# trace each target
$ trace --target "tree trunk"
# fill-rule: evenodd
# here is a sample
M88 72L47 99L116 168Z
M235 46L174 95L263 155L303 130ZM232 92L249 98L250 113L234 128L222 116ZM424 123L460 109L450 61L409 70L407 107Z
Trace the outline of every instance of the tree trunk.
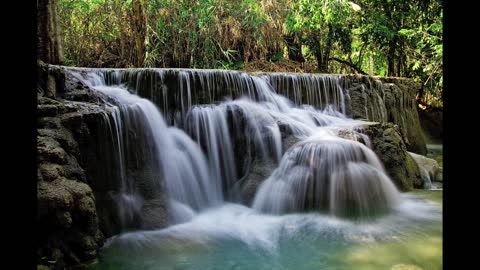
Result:
M322 59L323 61L322 55L320 51L321 50L316 50L314 53L315 57L317 61L317 68L321 73L321 71L323 67L323 63Z
M144 8L143 0L133 0L132 4L133 6L133 14L132 19L134 36L135 42L136 58L135 65L138 67L143 67L145 55L146 23L146 16Z
M322 65L323 66L319 67L320 72L325 73L329 73L329 59L330 51L329 47L327 47L324 54L323 55Z
M61 44L60 28L58 21L58 0L37 0L37 37L38 41L37 46L38 59L46 63L55 64L62 64L63 60L63 56Z
M305 60L302 54L301 49L302 44L297 35L287 35L283 37L287 46L288 54L288 58L293 61L301 62L305 62Z
M313 39L315 43L314 52L315 56L317 59L317 63L319 72L324 73L328 73L329 71L329 63L330 57L329 57L331 49L333 42L333 30L331 25L328 26L327 40L323 47L318 38Z
M390 76L395 76L395 43L393 42L391 42L389 46L387 57L388 59L388 66L387 75Z

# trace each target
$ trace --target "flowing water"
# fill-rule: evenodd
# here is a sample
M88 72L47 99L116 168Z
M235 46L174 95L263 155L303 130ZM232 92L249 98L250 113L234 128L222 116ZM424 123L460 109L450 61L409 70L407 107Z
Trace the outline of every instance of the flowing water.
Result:
M149 172L157 177L150 178L157 192L167 196L170 227L146 231L125 229L123 233L110 238L100 252L99 262L91 267L100 269L441 269L442 217L441 202L428 200L417 194L400 194L386 173L380 161L368 145L368 138L359 132L362 122L345 117L345 101L348 97L335 77L289 79L294 84L293 93L278 94L284 82L277 76L258 75L254 76L243 73L225 75L222 83L232 92L226 100L216 104L212 98L218 90L218 71L197 72L178 70L179 97L176 109L164 99L157 102L169 117L165 117L152 101L137 96L139 86L124 81L125 73L85 72L72 74L94 89L108 101L113 118L107 118L116 142L117 169L125 172L124 156L128 156L129 140L124 134L134 128L141 129L148 151ZM248 202L237 189L252 167L251 163L260 160L272 162L276 167L259 186L252 202ZM143 200L147 200L122 172L119 205L121 220L131 221L135 215L123 212L140 212ZM191 78L197 78L204 89L209 89L210 104L192 103L193 90ZM357 140L347 140L340 135L345 129L355 134ZM285 144L287 136L295 139L293 144ZM159 79L169 75L159 69ZM301 104L306 99L311 105ZM284 96L293 96L293 102ZM376 110L383 113L384 107Z

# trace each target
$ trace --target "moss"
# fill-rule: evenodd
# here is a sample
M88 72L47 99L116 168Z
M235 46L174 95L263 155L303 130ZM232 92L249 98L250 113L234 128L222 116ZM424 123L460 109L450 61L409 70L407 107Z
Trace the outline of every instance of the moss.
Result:
M436 162L437 160L438 165L441 167L443 167L443 156L441 155L437 156L432 156L431 158L435 160Z
M79 153L78 145L73 136L68 130L62 127L58 118L56 120L48 121L44 123L46 127L37 130L39 136L44 137L49 137L57 141L62 148L71 155L78 157Z
M37 136L37 149L39 156L39 161L47 161L60 164L66 164L67 160L66 159L66 153L64 149L60 145L57 141L50 137L42 136Z
M420 86L407 79L395 78L375 78L367 76L347 75L342 76L344 83L347 87L349 98L346 105L347 113L354 118L367 119L371 121L384 122L390 122L398 125L401 136L408 151L425 154L426 150L425 140L422 132L415 99L415 94Z
M363 127L365 133L370 137L373 150L377 155L384 165L388 175L389 175L398 188L402 191L407 191L411 190L415 187L418 187L422 185L420 172L418 166L411 156L408 154L406 146L401 136L397 126L390 123L378 123L376 124L370 124Z
M62 181L65 188L67 190L77 199L79 199L85 196L93 196L92 190L88 185L84 183L63 178Z
M98 247L98 245L94 237L93 237L89 235L83 235L85 236L81 237L80 243L83 249L90 251L92 250L96 250Z
M58 164L46 162L44 162L39 164L39 169L41 173L42 177L44 181L53 181L57 179L58 178L65 176L65 174L64 170L62 166Z
M93 198L92 197L88 197L86 196L77 201L78 209L82 215L88 216L90 215L94 215L96 211L95 208L95 203Z
M406 181L414 180L410 182L412 182L414 188L423 188L423 182L421 176L420 170L417 163L415 161L411 156L407 154L406 157L406 171L405 169L406 175L405 174Z
M61 223L62 227L67 228L71 227L72 223L72 217L70 213L71 212L66 211L64 212L58 212L57 215L57 219L60 225Z
M42 213L44 211L48 211L51 209L71 209L73 206L73 197L71 193L66 189L61 180L50 182L37 182L37 188L39 213Z

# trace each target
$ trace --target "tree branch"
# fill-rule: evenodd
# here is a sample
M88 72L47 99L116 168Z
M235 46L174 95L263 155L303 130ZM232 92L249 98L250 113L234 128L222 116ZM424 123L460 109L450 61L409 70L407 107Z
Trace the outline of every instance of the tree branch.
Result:
M347 65L352 68L359 73L363 75L368 75L367 73L363 71L355 65L354 64L349 62L335 57L332 57L328 59L331 60L336 61L338 62Z

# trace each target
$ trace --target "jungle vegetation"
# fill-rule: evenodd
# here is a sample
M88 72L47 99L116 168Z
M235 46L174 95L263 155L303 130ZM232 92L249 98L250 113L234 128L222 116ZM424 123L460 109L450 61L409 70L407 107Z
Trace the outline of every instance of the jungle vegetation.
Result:
M62 51L62 64L87 67L170 67L193 68L219 68L241 70L286 71L330 73L355 73L384 76L409 77L421 83L422 89L418 94L418 101L425 105L442 106L443 66L443 8L441 0L357 0L353 1L337 0L49 0L55 3Z

